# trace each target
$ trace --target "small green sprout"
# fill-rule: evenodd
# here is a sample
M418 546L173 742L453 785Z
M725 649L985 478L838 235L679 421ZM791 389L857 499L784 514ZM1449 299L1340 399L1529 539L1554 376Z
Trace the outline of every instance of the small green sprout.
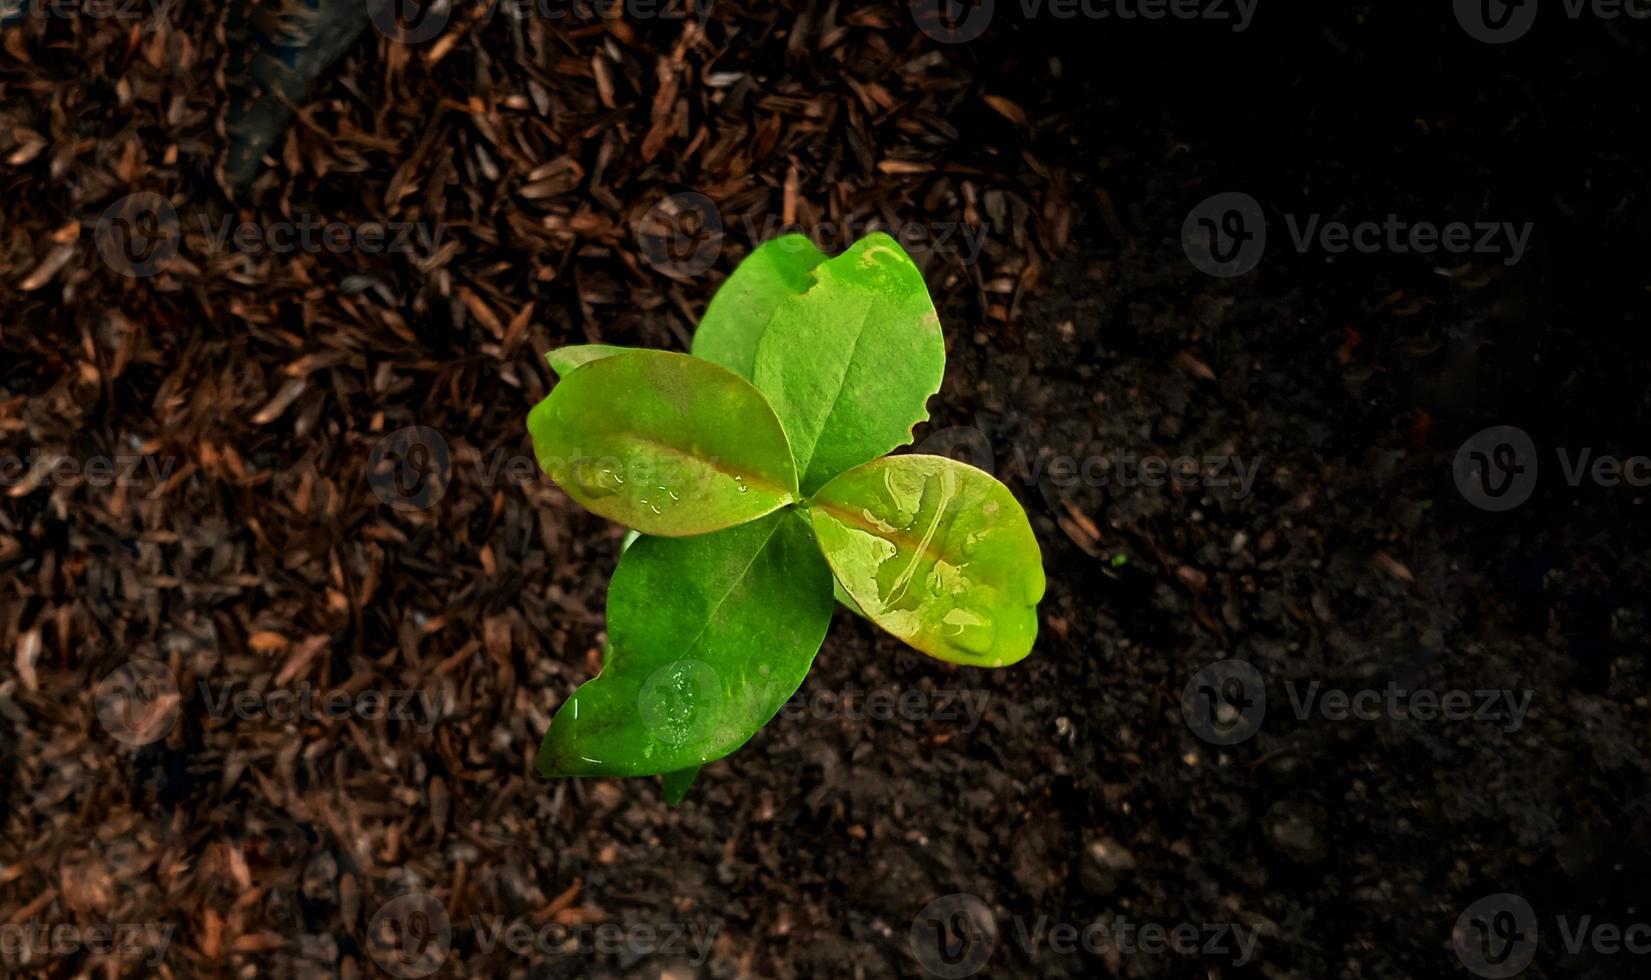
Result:
M546 355L561 381L529 414L528 425L540 465L575 501L640 533L624 551L608 591L605 666L560 708L542 745L537 767L545 777L661 775L672 805L688 791L700 766L730 754L766 724L801 686L825 637L836 596L855 612L929 656L968 666L1007 667L1031 652L1045 583L1040 552L1026 515L1008 489L985 472L942 456L884 454L909 443L944 375L945 347L936 312L918 268L893 239L876 233L829 260L802 235L783 236L753 251L715 295L694 337L692 355L600 345L567 346Z

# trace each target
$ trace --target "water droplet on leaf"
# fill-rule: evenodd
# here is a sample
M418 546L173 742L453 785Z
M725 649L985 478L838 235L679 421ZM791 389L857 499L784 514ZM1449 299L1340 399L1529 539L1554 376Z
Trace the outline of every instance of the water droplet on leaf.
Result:
M573 478L575 483L585 495L593 499L607 497L618 493L623 484L623 477L614 469L589 460L583 460L576 463L573 470Z
M945 639L955 648L972 655L983 655L991 650L995 642L996 628L990 617L980 612L954 607L941 619L946 628Z

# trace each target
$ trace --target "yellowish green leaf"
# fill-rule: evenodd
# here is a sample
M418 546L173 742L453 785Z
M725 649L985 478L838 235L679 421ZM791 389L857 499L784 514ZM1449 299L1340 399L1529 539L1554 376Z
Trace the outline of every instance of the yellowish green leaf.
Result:
M839 583L869 619L912 646L939 659L977 666L1002 667L1020 660L1030 652L1037 633L1036 607L1046 587L1039 548L1022 507L1005 486L980 470L941 456L903 455L879 459L840 474L807 503L817 539Z

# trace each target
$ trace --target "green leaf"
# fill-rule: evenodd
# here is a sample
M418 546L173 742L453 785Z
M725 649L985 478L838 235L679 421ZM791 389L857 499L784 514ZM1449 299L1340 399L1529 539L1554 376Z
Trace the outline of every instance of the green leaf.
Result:
M804 681L825 634L833 611L830 571L800 513L788 510L745 525L694 538L641 537L624 553L608 596L609 655L600 674L580 688L558 712L541 748L537 767L544 776L629 776L671 773L721 758L739 747L772 718Z
M668 806L674 807L680 804L694 784L700 771L700 767L696 766L686 769L663 773L661 777L664 799Z
M784 431L761 394L748 382L720 366L683 354L641 349L592 361L570 373L530 413L528 423L539 465L576 500L594 512L650 535L677 536L702 534L754 520L797 498L796 474Z
M574 369L588 362L633 351L639 349L627 347L599 344L564 346L546 353L546 359L550 366L559 376L564 378Z
M757 346L753 382L768 398L789 437L805 493L810 493L838 474L910 442L914 426L927 418L926 401L939 389L944 372L945 348L937 315L919 270L899 245L887 235L875 233L813 269L815 284L804 293L780 302Z
M869 619L912 646L941 660L997 668L1016 662L1029 653L1037 632L1036 606L1046 589L1039 548L1023 509L1007 488L985 472L941 456L903 455L880 459L846 472L827 484L807 505L817 538L837 579Z
M693 338L691 353L726 367L746 378L751 378L758 343L781 301L802 293L815 282L810 272L827 258L804 234L788 234L765 243L748 255L713 296Z

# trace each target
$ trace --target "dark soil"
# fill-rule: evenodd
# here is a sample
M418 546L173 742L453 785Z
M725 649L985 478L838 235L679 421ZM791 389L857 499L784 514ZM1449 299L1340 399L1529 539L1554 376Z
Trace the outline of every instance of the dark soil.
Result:
M162 967L84 952L0 967L38 975L382 975L367 949L374 912L407 891L435 895L454 927L442 976L923 976L913 918L941 895L976 895L997 931L982 976L1470 977L1451 942L1460 915L1483 896L1511 892L1533 905L1543 931L1529 977L1644 976L1645 956L1566 946L1555 919L1644 923L1651 857L1645 489L1566 482L1555 453L1651 454L1644 76L1651 22L1546 19L1511 46L1471 41L1448 11L1266 9L1243 34L1210 23L1026 20L1008 3L981 40L942 46L916 29L906 5L718 5L703 37L670 23L566 27L492 19L430 46L398 46L371 30L319 81L267 170L236 198L218 172L234 33L192 6L145 33L82 18L1 29L0 456L147 454L171 474L130 489L10 476L1 503L0 841L0 923L166 923L176 928ZM850 238L873 220L986 228L982 256L916 246L948 334L948 375L919 449L968 448L1022 499L1042 543L1049 586L1035 655L1002 672L942 665L841 611L800 698L924 692L918 720L825 709L780 717L668 809L654 780L543 782L530 762L554 708L598 667L604 596L623 534L542 481L509 482L489 468L529 452L523 416L551 383L543 351L587 340L683 349L706 300L771 219ZM215 253L192 220L212 216L442 221L451 247L433 255ZM1296 252L1288 221L1384 219L1534 223L1524 257ZM436 691L449 705L437 724L210 718L201 689L294 687ZM1292 709L1302 690L1385 688L1530 692L1524 722L1337 718ZM91 229L109 203L136 190L168 195L187 225L180 257L154 278L128 279L100 260ZM134 657L163 660L186 692L176 727L159 743L124 746L98 723L93 687ZM1268 248L1252 273L1220 280L1188 262L1181 225L1200 200L1230 190L1254 196L1267 216ZM1460 492L1451 465L1463 440L1495 424L1529 432L1542 463L1534 496L1509 512L1480 510ZM688 189L715 201L726 235L710 271L673 279L648 264L632 227L661 196ZM452 449L446 493L428 510L386 507L367 480L369 453L386 432L431 426ZM1183 715L1183 692L1203 668L1243 659L1266 679L1267 712L1255 736L1225 747L1201 738ZM493 919L559 926L715 930L714 950L485 949ZM1182 457L1252 471L1254 485L1152 486L1063 478L1065 462ZM1221 940L1194 955L1101 947L1062 953L1033 931L1122 920ZM954 691L984 699L978 727L949 716ZM1233 925L1260 938L1247 958L1230 939Z

